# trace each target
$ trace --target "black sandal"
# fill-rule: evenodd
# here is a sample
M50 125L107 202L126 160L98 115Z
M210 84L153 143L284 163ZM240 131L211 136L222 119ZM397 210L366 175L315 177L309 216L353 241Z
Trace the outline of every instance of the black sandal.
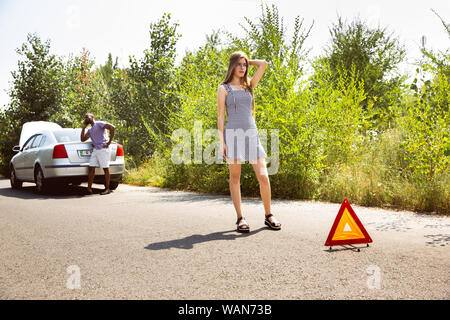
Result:
M238 225L237 227L237 231L240 232L244 233L248 233L250 228L249 229L249 225L246 223L242 223L244 224L239 225L239 223L241 220L245 220L245 219L242 215L239 219L238 217L236 224ZM246 228L242 228L246 226L247 226Z
M280 230L281 228L281 223L275 220L275 222L272 222L267 219L271 217L274 215L270 214L265 216L265 220L264 223L270 228L274 230ZM279 226L275 226L278 224L279 224Z

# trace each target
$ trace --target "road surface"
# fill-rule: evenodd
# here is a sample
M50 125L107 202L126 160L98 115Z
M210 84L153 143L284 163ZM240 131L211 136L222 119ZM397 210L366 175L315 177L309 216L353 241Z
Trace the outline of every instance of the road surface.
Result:
M8 180L0 178L0 299L450 299L450 217L352 206L374 242L368 247L359 244L360 252L350 246L333 248L338 249L330 252L324 244L340 205L322 202L273 200L272 211L282 224L282 231L268 230L263 223L263 207L259 198L243 198L243 211L251 228L250 234L240 234L234 231L236 218L230 197L173 191L163 189L122 185L111 195L100 196L100 185L93 196L83 196L84 185L60 190L48 195L36 195L32 184L25 184L21 191L12 191Z

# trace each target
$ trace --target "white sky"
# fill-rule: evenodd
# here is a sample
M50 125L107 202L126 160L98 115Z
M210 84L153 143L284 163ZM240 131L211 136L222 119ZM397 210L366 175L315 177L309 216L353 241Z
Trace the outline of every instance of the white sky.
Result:
M159 1L119 0L0 0L0 108L9 102L6 91L12 79L11 72L17 69L18 54L14 51L26 40L27 33L36 32L43 40L50 39L52 53L62 56L81 53L83 47L89 50L97 65L105 62L109 52L119 57L119 66L128 66L128 56L133 55L140 58L144 49L149 47L149 23L157 21L164 12L170 12L173 20L180 24L178 31L182 36L177 45L178 62L186 49L195 49L204 43L206 34L210 34L213 29L222 29L242 35L242 30L238 23L245 24L244 16L253 20L261 14L261 0L163 0ZM358 15L374 26L388 27L388 31L393 32L407 48L408 59L401 67L405 70L413 70L411 63L420 57L419 45L422 34L427 37L427 48L444 51L449 47L450 41L440 20L430 9L434 9L446 22L450 22L450 0L315 0L311 1L295 0L263 1L267 4L276 3L288 31L292 31L294 20L297 15L304 19L304 26L309 27L314 19L314 26L305 44L307 48L312 48L309 59L322 53L322 48L330 39L329 28L337 19L337 14L349 20Z

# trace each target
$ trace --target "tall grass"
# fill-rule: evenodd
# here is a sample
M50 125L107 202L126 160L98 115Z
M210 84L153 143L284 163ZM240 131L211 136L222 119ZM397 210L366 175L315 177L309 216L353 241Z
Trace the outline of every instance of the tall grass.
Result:
M450 213L450 176L448 170L430 180L416 178L411 173L401 146L403 138L402 131L398 128L385 131L372 141L364 141L365 146L361 147L351 162L337 164L322 177L323 181L317 195L319 199L339 202L345 197L358 204L369 206L388 207L425 212L437 212L446 214Z

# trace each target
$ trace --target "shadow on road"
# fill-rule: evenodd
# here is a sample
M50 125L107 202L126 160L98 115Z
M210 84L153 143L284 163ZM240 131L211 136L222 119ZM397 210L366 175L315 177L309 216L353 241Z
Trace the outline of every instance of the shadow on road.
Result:
M57 188L53 188L44 194L38 194L35 190L35 186L31 185L27 186L24 186L20 189L4 188L0 188L0 196L12 198L25 199L61 199L76 198L80 198L85 196L86 187L80 186L76 186L70 185ZM101 193L104 189L93 188L94 195Z
M197 234L186 237L185 238L166 241L153 243L145 247L145 249L152 250L160 250L173 248L186 249L192 249L195 244L211 241L222 240L234 240L240 238L251 236L268 228L262 227L248 233L237 233L235 229L226 231L216 232L205 235L201 235Z

